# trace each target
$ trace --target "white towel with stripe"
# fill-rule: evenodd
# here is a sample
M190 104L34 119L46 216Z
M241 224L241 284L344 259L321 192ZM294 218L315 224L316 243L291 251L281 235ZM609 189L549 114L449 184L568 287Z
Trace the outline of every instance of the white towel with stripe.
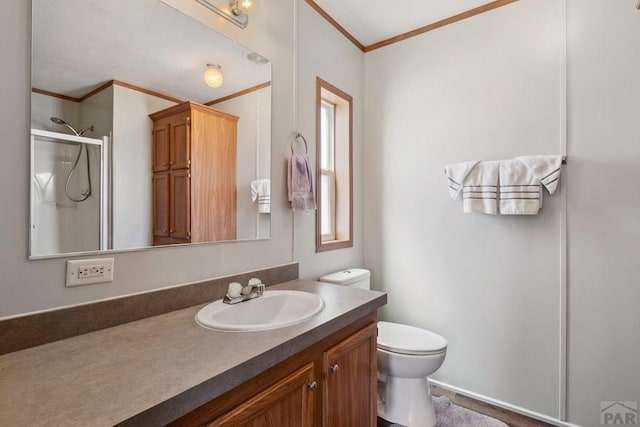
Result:
M466 213L474 213L497 214L497 199L499 168L500 162L496 161L478 162L480 161L474 161L445 166L445 173L448 180L449 192L450 196L455 199L462 193L463 203L463 211Z
M252 201L258 201L258 213L270 213L270 179L261 179L259 180L255 180L251 182L251 191Z
M502 161L500 165L500 214L505 215L537 215L543 204L543 185L552 194L557 190L561 169L562 155L539 155L537 156L521 156L514 159Z
M531 172L525 164L517 160L505 160L500 162L500 214L505 215L537 215L542 205L542 188L540 182Z
M516 157L516 159L527 167L532 175L545 186L550 194L554 194L558 186L563 156L559 155L540 155L536 156L524 156Z

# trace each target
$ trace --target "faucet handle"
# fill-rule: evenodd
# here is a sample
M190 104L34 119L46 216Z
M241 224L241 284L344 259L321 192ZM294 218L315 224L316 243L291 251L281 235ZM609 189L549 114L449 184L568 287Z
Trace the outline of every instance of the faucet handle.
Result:
M248 286L253 286L262 284L262 283L261 279L257 278L250 278L248 282Z
M256 278L251 278L248 283L247 287L242 288L242 292L241 290L242 295L248 295L255 291L259 297L260 296L264 293L265 286L261 281L260 279Z
M236 298L240 297L242 292L243 288L241 284L237 282L230 282L228 286L227 295L231 298Z

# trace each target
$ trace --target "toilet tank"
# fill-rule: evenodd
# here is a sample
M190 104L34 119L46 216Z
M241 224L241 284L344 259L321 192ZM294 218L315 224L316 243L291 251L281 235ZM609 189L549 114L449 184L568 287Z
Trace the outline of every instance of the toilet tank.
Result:
M318 281L364 289L370 289L370 274L369 270L357 268L351 268L322 276Z

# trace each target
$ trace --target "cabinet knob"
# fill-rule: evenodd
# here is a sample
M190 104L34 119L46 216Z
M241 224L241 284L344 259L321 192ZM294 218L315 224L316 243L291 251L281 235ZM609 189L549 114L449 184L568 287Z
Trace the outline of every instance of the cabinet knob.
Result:
M174 231L175 230L169 230L169 232L171 235Z
M338 373L339 369L339 365L337 364L333 364L335 365L331 366L331 372L334 374Z
M169 164L172 165L176 162L170 161Z
M167 229L163 229L162 232L165 233L167 232Z
M165 162L161 164L163 165L161 166L167 166L167 163Z
M308 388L312 391L315 391L317 388L317 382L314 381L308 384Z

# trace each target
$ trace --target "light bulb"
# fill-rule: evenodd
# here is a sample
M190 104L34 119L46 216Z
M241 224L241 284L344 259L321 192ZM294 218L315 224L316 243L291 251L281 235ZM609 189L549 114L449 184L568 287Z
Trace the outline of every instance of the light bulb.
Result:
M233 13L237 16L245 14L245 13L255 5L255 0L233 0L231 4L231 9Z
M221 67L218 65L208 64L204 74L204 80L207 85L213 88L219 88L223 83L223 75L221 71Z
M250 8L254 5L254 1L252 0L240 0L239 4L242 9L246 10Z

